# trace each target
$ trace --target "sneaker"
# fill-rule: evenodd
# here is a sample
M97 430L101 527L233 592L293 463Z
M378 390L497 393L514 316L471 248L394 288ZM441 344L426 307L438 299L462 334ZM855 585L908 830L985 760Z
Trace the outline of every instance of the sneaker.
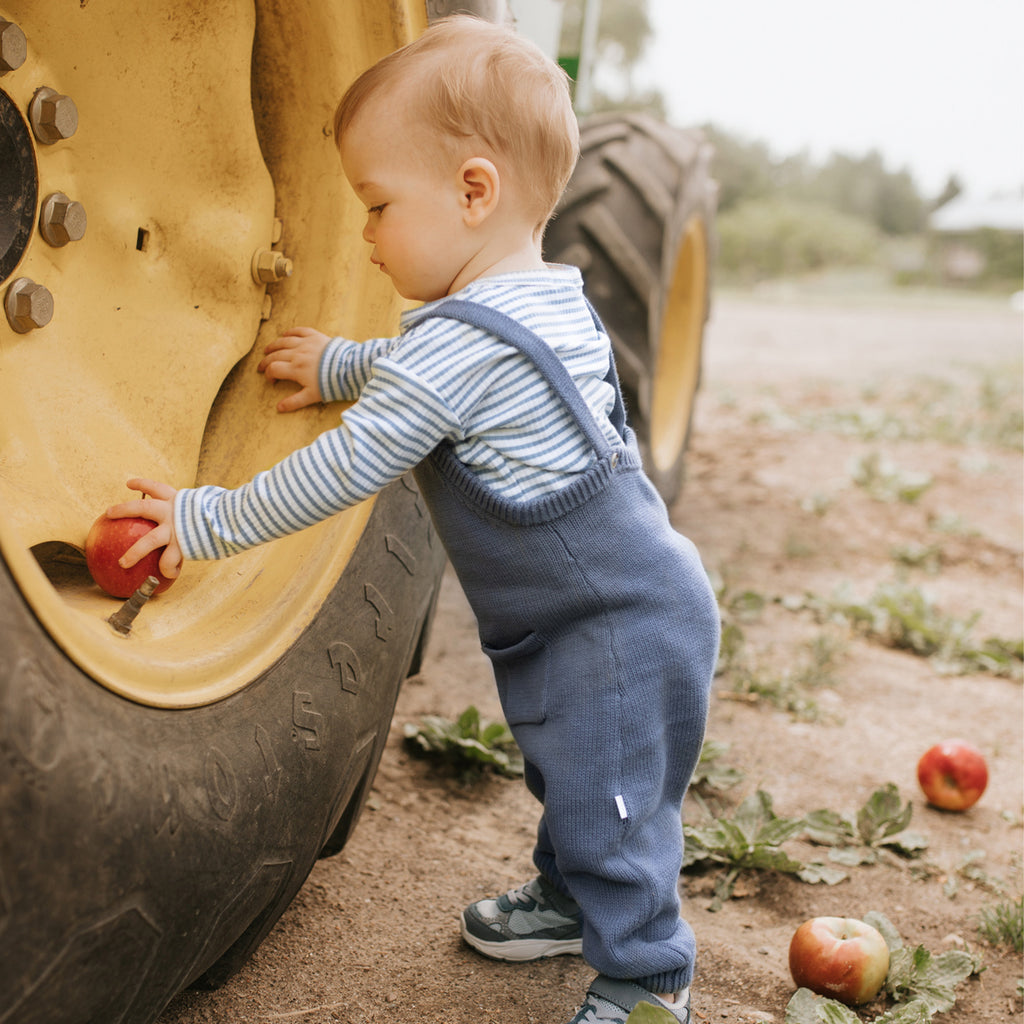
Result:
M580 954L582 950L582 916L578 904L570 897L561 894L541 875L495 899L484 899L469 905L461 914L461 931L466 942L483 955L503 961L523 962L561 954Z
M655 1017L666 1024L690 1024L690 1002L688 989L676 994L676 1003L669 1005L653 993L632 982L614 979L600 974L590 986L584 1004L568 1024L626 1024L633 1018L632 1011L640 1004L652 1004L659 1012L646 1015L645 1020L652 1021Z

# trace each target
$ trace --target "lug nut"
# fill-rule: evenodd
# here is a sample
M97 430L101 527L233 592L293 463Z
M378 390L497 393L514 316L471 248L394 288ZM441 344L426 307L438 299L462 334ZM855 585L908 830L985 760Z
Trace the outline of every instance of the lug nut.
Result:
M8 287L5 298L5 310L9 324L16 333L27 333L33 329L45 327L50 321L54 310L53 297L47 288L27 278L18 278Z
M78 125L78 112L77 107L71 97L57 93L53 88L43 87L36 91L29 108L29 118L35 135L39 142L48 145L71 138L76 132Z
M260 249L255 252L252 263L252 272L254 280L258 283L266 284L276 282L291 276L293 269L293 262L280 252L268 249Z
M86 210L81 203L72 200L63 192L56 192L46 197L42 205L39 225L41 235L48 244L55 247L61 247L73 241L78 241L84 236L87 224Z
M16 69L23 64L27 56L27 41L23 32L16 24L0 19L0 76Z

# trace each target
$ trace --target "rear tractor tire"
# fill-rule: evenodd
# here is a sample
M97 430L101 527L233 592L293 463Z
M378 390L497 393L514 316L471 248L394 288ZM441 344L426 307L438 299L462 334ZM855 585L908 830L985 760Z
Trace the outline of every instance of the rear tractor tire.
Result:
M581 121L581 157L545 238L546 259L580 266L588 295L611 337L630 422L637 434L647 472L665 500L671 504L682 486L685 453L701 371L703 333L709 310L709 285L717 188L710 176L711 147L698 130L678 130L642 114L607 114Z

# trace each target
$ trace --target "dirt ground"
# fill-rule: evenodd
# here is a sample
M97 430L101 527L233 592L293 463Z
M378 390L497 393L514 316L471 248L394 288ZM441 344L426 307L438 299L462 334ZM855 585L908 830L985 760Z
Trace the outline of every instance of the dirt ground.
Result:
M845 584L852 600L868 601L879 586L900 580L931 596L942 613L961 621L980 611L974 637L1020 638L1022 629L1022 466L1020 449L1002 443L1021 404L1021 314L996 301L892 298L854 302L786 295L718 296L707 336L704 381L688 458L688 479L672 519L696 542L743 640L732 670L718 677L708 738L730 745L720 760L743 773L741 782L712 796L709 807L728 816L743 798L759 789L771 794L776 814L795 818L822 807L852 815L878 787L894 782L928 844L921 857L849 868L849 879L833 886L811 885L781 873L743 873L732 900L710 912L716 871L683 875L684 909L701 947L692 1000L698 1022L782 1022L794 988L787 967L788 940L808 916L885 913L908 943L936 952L965 945L983 955L986 970L960 985L956 1007L935 1021L981 1024L1021 1020L1021 956L986 944L977 931L980 910L1022 893L1022 687L1020 681L983 673L948 675L934 661L884 644L777 598L833 599ZM576 1009L593 972L577 956L518 966L488 962L461 944L457 922L462 905L531 877L530 851L537 810L519 780L491 777L468 788L403 750L401 727L427 713L455 717L470 703L491 717L500 714L468 606L449 573L423 673L405 685L375 787L354 838L340 856L319 862L302 891L250 963L219 992L185 992L161 1015L160 1024L329 1024L564 1024ZM982 800L965 814L942 813L927 807L916 783L916 760L931 743L954 736L970 739L987 757L991 783ZM834 661L800 678L815 641L824 638ZM893 499L890 484L924 479L931 484L915 501ZM827 851L794 840L784 847L800 860L824 859ZM688 796L684 817L695 826L706 820L701 805ZM857 466L876 468L866 487L856 484ZM869 1022L882 1010L878 1004L861 1015Z

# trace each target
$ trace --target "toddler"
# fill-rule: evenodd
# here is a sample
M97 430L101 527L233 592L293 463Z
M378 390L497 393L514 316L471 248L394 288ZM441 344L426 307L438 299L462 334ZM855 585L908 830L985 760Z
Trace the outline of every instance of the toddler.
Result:
M268 346L258 368L270 379L299 385L277 408L286 413L319 401L352 400L337 427L236 490L207 486L182 490L141 477L128 482L147 496L113 507L109 516L147 516L158 524L121 559L126 567L163 544L160 571L175 577L183 559L217 559L311 525L363 500L412 469L478 622L482 646L492 661L503 711L524 755L526 784L543 806L534 855L537 877L505 895L472 903L461 916L464 939L482 954L508 962L579 952L599 974L570 1024L623 1024L637 1003L648 1002L687 1023L695 952L694 933L680 916L681 802L701 748L718 640L718 613L694 546L671 529L664 505L643 473L633 433L626 423L608 338L586 300L576 268L544 264L542 232L575 164L579 136L564 74L542 52L504 28L463 16L438 24L358 77L339 104L334 127L344 173L368 213L364 233L372 257L401 295L423 304L402 316L400 336L359 343L296 327Z

